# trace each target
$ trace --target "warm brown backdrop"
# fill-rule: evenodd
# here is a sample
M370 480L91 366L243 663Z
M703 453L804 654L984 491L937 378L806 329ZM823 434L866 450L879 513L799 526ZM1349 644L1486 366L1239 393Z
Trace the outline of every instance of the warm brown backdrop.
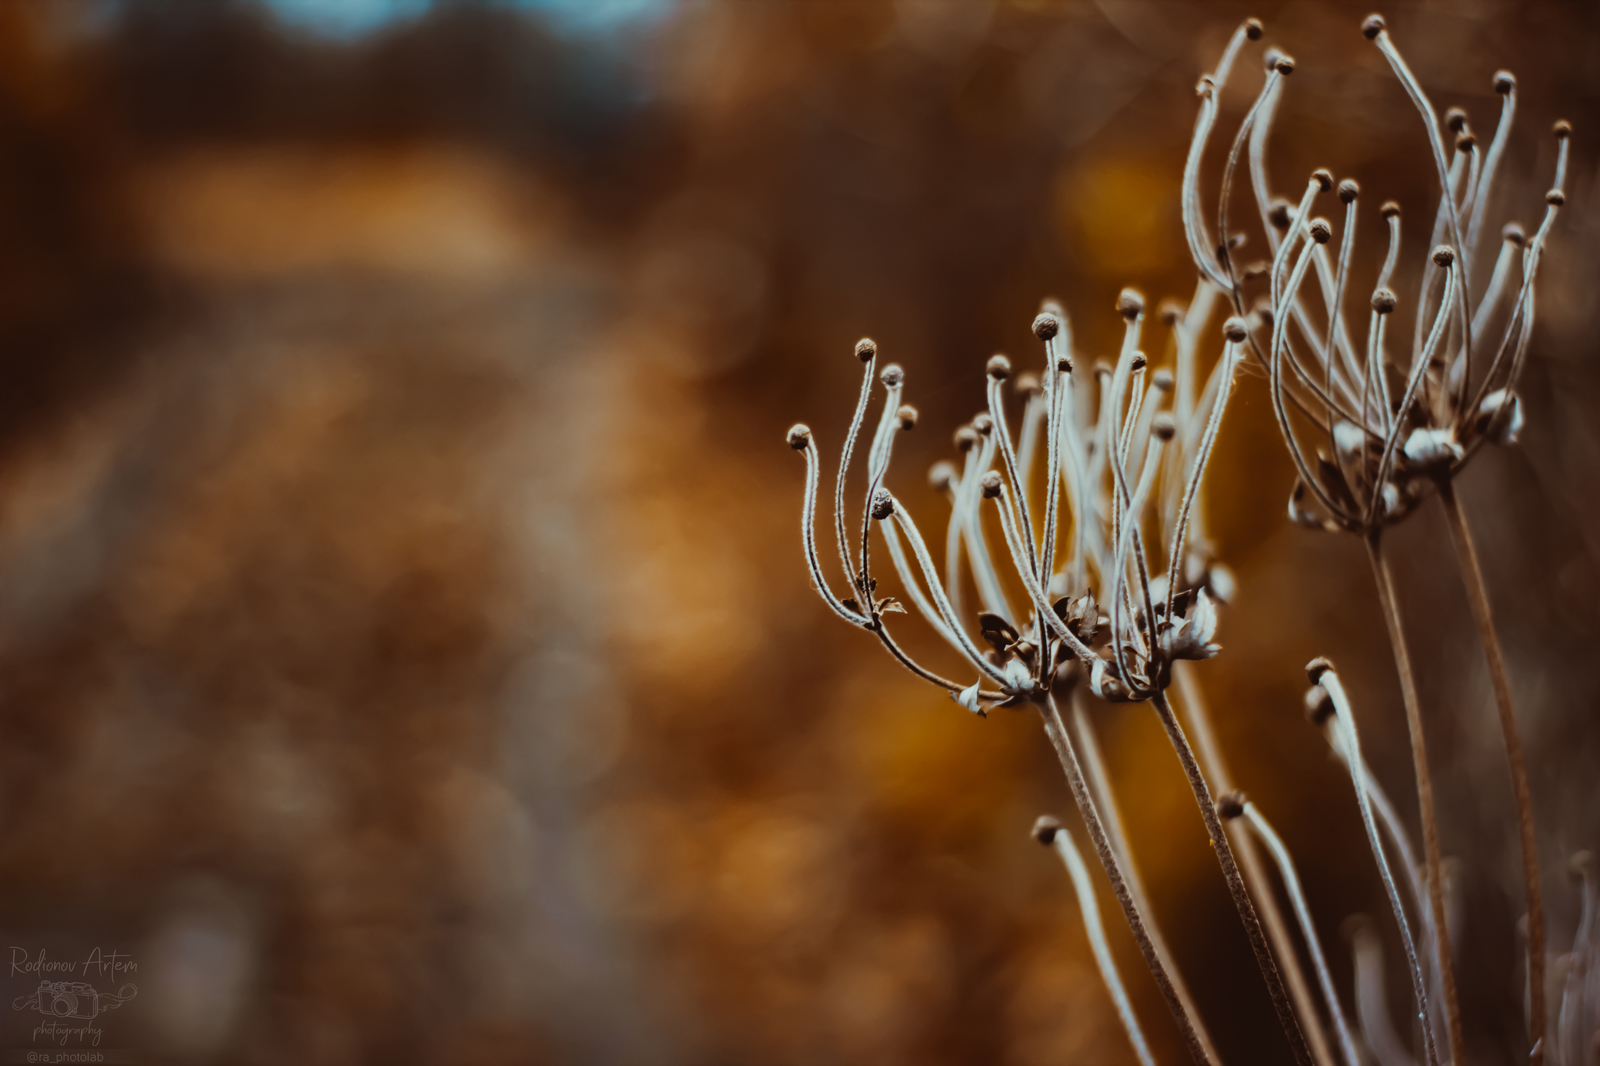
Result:
M982 401L981 360L996 349L1036 358L1027 326L1042 295L1062 297L1090 356L1111 344L1118 287L1186 298L1194 285L1175 205L1197 80L1247 13L1297 59L1272 163L1281 189L1321 164L1420 215L1432 184L1416 121L1347 5L925 0L710 0L587 37L494 4L445 4L370 35L332 39L284 29L252 3L151 3L0 6L0 926L12 943L65 955L113 942L140 959L140 996L106 1024L153 1061L701 1064L1130 1062L1058 865L1025 836L1034 815L1071 806L1033 717L971 718L831 617L809 591L796 531L802 470L782 432L804 418L834 456L854 395L859 335L905 366L923 424L897 455L895 489L921 513L939 514L921 473ZM1533 223L1552 164L1548 122L1563 115L1578 129L1569 196L1542 282L1523 447L1479 459L1461 488L1483 547L1535 773L1554 947L1569 941L1577 916L1565 856L1600 844L1595 649L1600 632L1600 364L1596 364L1600 19L1590 5L1395 4L1389 25L1436 100L1492 125L1494 69L1517 71L1522 118L1501 189L1504 208ZM1341 920L1385 910L1347 790L1299 710L1305 660L1329 653L1348 673L1376 769L1409 813L1409 768L1394 677L1358 544L1287 527L1282 506L1292 478L1255 379L1231 412L1211 486L1213 528L1242 588L1203 677L1239 777L1293 846L1342 983L1349 979ZM1483 669L1438 513L1428 506L1394 537L1430 721L1447 852L1459 858L1470 933L1461 949L1475 1062L1513 1061L1519 883L1509 797ZM1177 764L1146 711L1098 712L1155 906L1230 1064L1286 1059ZM1183 1055L1120 927L1112 937L1162 1062Z

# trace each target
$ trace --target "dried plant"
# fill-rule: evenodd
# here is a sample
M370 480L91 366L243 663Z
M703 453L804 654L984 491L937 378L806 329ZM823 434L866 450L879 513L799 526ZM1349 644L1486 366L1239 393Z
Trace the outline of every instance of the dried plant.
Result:
M1435 814L1420 705L1381 533L1436 489L1447 513L1460 567L1487 657L1516 798L1528 912L1529 1028L1534 1063L1542 1057L1545 1020L1543 911L1534 820L1513 703L1477 557L1452 481L1484 442L1514 443L1524 418L1515 387L1525 362L1534 321L1536 275L1564 193L1570 125L1556 122L1557 162L1543 220L1531 239L1514 221L1506 225L1493 271L1479 288L1473 270L1493 185L1508 143L1516 101L1516 78L1502 70L1491 81L1504 104L1487 152L1481 151L1465 112L1451 108L1444 124L1456 139L1448 159L1437 114L1388 34L1383 18L1367 17L1361 32L1378 47L1420 115L1441 189L1421 276L1408 358L1393 359L1385 330L1400 303L1390 284L1400 257L1401 210L1393 201L1382 205L1390 240L1371 298L1365 347L1352 338L1346 311L1360 188L1350 179L1337 185L1344 216L1336 264L1326 248L1336 232L1328 220L1310 215L1318 196L1335 190L1330 171L1313 172L1297 204L1271 196L1265 146L1293 59L1269 49L1264 85L1233 138L1217 199L1216 228L1225 239L1213 245L1201 207L1200 167L1227 76L1245 40L1261 37L1260 23L1250 20L1234 35L1216 72L1200 82L1201 107L1185 173L1182 211L1191 252L1202 275L1228 292L1237 312L1244 314L1246 283L1264 284L1266 292L1251 321L1250 350L1269 376L1274 412L1299 475L1289 506L1291 518L1303 525L1359 533L1365 541L1400 676L1421 806L1428 903L1423 919L1426 963L1439 987L1449 1058L1460 1060L1462 1042ZM1232 258L1242 239L1227 226L1233 181L1242 153L1271 262L1240 269ZM1430 975L1412 958L1414 993L1424 1005ZM1433 1025L1423 1025L1428 1061L1438 1061ZM1304 284L1314 266L1318 284Z
M822 462L811 430L796 424L787 437L808 463L801 532L812 581L841 619L874 635L900 664L979 716L993 706L1036 707L1063 768L1095 853L1191 1055L1201 1064L1219 1061L1150 912L1083 701L1148 702L1159 718L1184 770L1296 1061L1362 1066L1364 1048L1384 1066L1412 1062L1384 1007L1379 939L1367 925L1352 926L1356 976L1354 1021L1342 1006L1291 856L1261 810L1235 790L1188 665L1217 655L1218 605L1231 597L1232 579L1205 536L1200 490L1239 368L1252 359L1268 377L1274 413L1299 474L1289 513L1300 524L1363 536L1401 680L1421 811L1423 857L1365 762L1347 696L1330 662L1312 662L1308 711L1350 773L1358 810L1401 937L1427 1066L1464 1060L1435 815L1419 701L1381 534L1436 491L1444 506L1490 669L1518 807L1527 896L1530 1060L1541 1062L1545 1049L1543 920L1533 817L1511 696L1474 548L1452 482L1484 442L1514 443L1524 415L1516 392L1534 322L1534 281L1563 196L1570 127L1558 122L1556 178L1534 236L1508 223L1491 275L1478 286L1472 264L1515 111L1515 78L1494 74L1503 112L1487 152L1481 152L1464 112L1451 111L1445 123L1457 138L1447 158L1434 110L1375 15L1364 24L1423 118L1442 190L1421 275L1410 354L1396 360L1385 332L1401 302L1390 287L1400 252L1400 207L1384 204L1390 242L1373 291L1366 343L1358 345L1345 316L1360 190L1350 179L1336 186L1345 209L1337 260L1328 253L1335 226L1310 214L1317 198L1336 189L1331 172L1316 170L1296 204L1271 196L1265 159L1268 136L1293 60L1269 49L1265 83L1233 138L1222 174L1213 235L1201 210L1200 175L1223 87L1246 42L1262 38L1258 20L1244 22L1198 90L1202 102L1183 179L1182 216L1200 281L1188 307L1163 307L1171 366L1154 367L1142 349L1145 301L1129 289L1117 301L1126 325L1117 359L1083 366L1062 308L1048 301L1032 328L1046 350L1042 373L1017 374L1004 354L987 362L987 407L954 434L960 461L936 463L929 480L950 502L941 562L886 481L897 435L917 425L917 411L902 403L905 372L893 363L881 371L884 403L867 451L859 525L846 504L848 480L872 395L878 348L868 339L855 347L865 373L834 484L834 536L848 596L829 586L815 533ZM1579 1066L1600 1011L1596 890L1592 859L1583 858L1584 918L1565 972L1555 1047L1560 1066ZM1047 815L1034 835L1059 853L1071 877L1097 964L1141 1064L1154 1061L1107 947L1086 869L1069 830ZM890 633L888 617L908 607L879 593L871 562L874 523L909 604L956 653L975 680L954 680L920 663ZM1228 227L1235 172L1245 162L1271 261L1238 268L1233 256L1245 241ZM1219 304L1230 304L1221 350L1202 379L1201 340ZM1316 983L1303 972L1294 933L1278 907L1268 864L1289 901ZM1007 381L1027 398L1015 434L1006 407ZM1168 690L1176 683L1190 728L1185 731Z

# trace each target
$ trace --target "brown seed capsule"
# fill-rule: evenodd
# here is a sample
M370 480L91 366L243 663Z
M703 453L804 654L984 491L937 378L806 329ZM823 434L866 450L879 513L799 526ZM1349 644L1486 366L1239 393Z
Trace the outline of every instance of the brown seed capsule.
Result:
M1325 168L1319 168L1313 172L1311 176L1312 180L1316 182L1320 191L1324 193L1330 191L1334 188L1334 181L1332 173Z
M1185 308L1175 300L1169 298L1162 300L1158 308L1158 315L1161 322L1169 327L1174 326L1181 320L1185 312Z
M1236 344L1244 342L1248 336L1248 329L1245 320L1238 316L1231 316L1223 323L1223 335L1226 340Z
M1259 19L1252 17L1245 20L1244 27L1247 38L1252 41L1258 40L1262 37L1263 31L1263 26Z
M1468 115L1464 110L1458 107L1447 108L1445 119L1447 127L1451 132L1460 133L1466 128Z
M874 341L869 338L863 338L855 345L855 353L858 359L864 363L870 361L876 354L877 349Z
M1131 320L1136 318L1142 314L1145 306L1144 298L1138 291L1131 288L1124 288L1119 295L1117 302L1117 311L1126 319Z
M1506 224L1502 230L1502 238L1518 247L1524 246L1526 239L1524 230L1520 224L1514 221Z
M1327 672L1334 670L1334 665L1327 657L1317 657L1310 661L1305 668L1308 678L1312 684L1319 684L1323 675Z
M1158 413L1152 420L1151 428L1154 435L1163 442L1172 440L1176 433L1177 428L1175 419L1171 413L1163 411Z
M1096 360L1092 368L1093 372L1097 378L1101 377L1110 378L1113 373L1113 369L1110 363L1106 360L1102 358Z
M1243 815L1244 811L1244 806L1247 800L1243 792L1235 790L1221 794L1217 800L1217 813L1224 820L1232 820Z
M993 421L991 416L986 412L979 412L973 419L971 423L972 427L981 435L986 437L991 435L993 428Z
M1011 375L1011 362L1004 354L996 354L989 359L986 368L989 376L998 381L1004 381Z
M1040 341L1048 341L1057 335L1059 328L1059 323L1056 316L1049 312L1043 312L1036 317L1032 324L1033 333Z
M1385 19L1380 15L1374 14L1367 17L1362 23L1361 30L1363 36L1370 40L1374 39L1386 29Z
M1053 843L1056 833L1062 830L1062 825L1058 819L1050 815L1042 815L1037 819L1032 828L1031 833L1034 839L1042 845L1048 846Z
M1400 205L1396 202L1391 200L1385 202L1380 208L1380 216L1386 221L1394 218L1400 216L1401 212Z
M1516 82L1514 75L1508 70L1500 70L1495 73L1492 83L1494 90L1498 93L1503 95L1509 93L1514 89Z
M1448 267L1455 261L1455 250L1449 246L1441 244L1435 248L1431 254L1432 261L1441 268Z
M1028 396L1039 394L1043 389L1038 375L1031 371L1026 371L1017 375L1013 386L1018 392Z
M1462 152L1470 152L1474 150L1476 146L1476 139L1474 135L1469 132L1460 134L1456 139L1455 144L1456 150Z
M1558 207L1565 205L1565 198L1564 191L1558 188L1548 190L1545 196L1547 204Z
M1380 288L1375 291L1371 299L1371 305L1374 311L1381 315L1393 312L1397 302L1395 294L1389 288Z
M1277 229L1284 230L1288 228L1291 223L1294 206L1284 199L1279 198L1272 201L1268 210L1268 220Z
M1170 369L1163 367L1154 371L1151 380L1153 387L1162 392L1169 392L1174 388L1175 380L1173 373Z
M1279 60L1286 55L1277 46L1273 46L1266 49L1263 55L1264 67L1269 72L1275 70Z
M1286 76L1292 74L1295 64L1294 58L1286 54L1281 54L1273 65L1273 68L1278 74Z
M1320 726L1328 720L1335 712L1335 706L1330 695L1319 685L1313 685L1306 692L1304 698L1304 705L1306 717L1314 724Z
M787 438L789 445L796 450L804 450L811 441L811 432L808 426L803 423L797 423L788 431Z
M1001 494L1002 482L1001 476L998 471L991 470L982 475L980 482L980 487L983 498L988 499L995 499Z
M875 520L882 521L888 519L895 511L895 502L891 494L886 489L880 488L873 495L871 514Z
M1130 359L1130 372L1136 372L1145 368L1147 364L1147 359L1144 352L1135 350Z
M904 370L899 364L891 363L886 365L880 373L880 380L885 387L893 388L902 384L904 379Z
M1073 369L1073 364L1070 358L1064 354L1057 358L1056 367L1057 371L1063 373L1071 373Z
M1572 129L1570 121L1563 119L1554 123L1553 132L1557 139L1562 140L1566 139L1571 136Z
M1308 230L1311 237L1317 244L1326 244L1331 239L1332 233L1331 225L1326 219L1318 217L1313 219L1309 225Z
M948 491L954 484L956 477L955 466L946 460L940 460L930 467L928 478L930 487L939 492Z
M1356 200L1359 194L1359 184L1352 179L1345 179L1338 184L1338 197L1341 203L1348 205Z
M959 427L953 435L953 441L958 451L965 453L969 451L978 443L979 437L977 432L971 425Z
M916 408L910 405L901 405L898 409L896 414L900 430L909 431L916 426L918 419L918 412Z

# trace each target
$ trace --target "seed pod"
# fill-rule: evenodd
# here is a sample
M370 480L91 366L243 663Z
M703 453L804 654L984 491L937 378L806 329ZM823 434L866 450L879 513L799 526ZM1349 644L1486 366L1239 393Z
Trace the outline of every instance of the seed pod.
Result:
M1502 230L1502 238L1518 247L1524 247L1526 240L1524 230L1520 224L1514 221L1506 224Z
M1359 184L1352 179L1345 179L1338 185L1338 195L1340 202L1347 205L1355 201L1359 194Z
M1455 250L1449 246L1441 244L1435 248L1431 254L1431 258L1436 265L1442 268L1448 267L1455 262Z
M959 452L966 453L978 444L979 436L977 432L971 425L959 427L954 433L953 441Z
M1247 38L1252 41L1258 40L1262 37L1263 31L1263 25L1259 19L1252 17L1245 20L1244 27Z
M1459 107L1452 107L1447 109L1445 119L1447 127L1451 132L1460 133L1467 127L1467 113Z
M1173 373L1170 369L1163 367L1154 371L1151 380L1152 385L1161 392L1169 392L1175 387L1175 379Z
M953 485L956 477L956 471L954 465L944 459L933 464L929 471L929 484L935 491L942 492L948 491Z
M1151 426L1154 435L1163 442L1172 440L1176 432L1176 421L1171 413L1163 411L1154 416Z
M1319 656L1308 663L1305 668L1306 672L1311 683L1315 685L1319 684L1324 673L1334 670L1334 665L1328 658Z
M990 436L993 430L993 418L986 412L979 412L972 420L971 425L981 436L986 437Z
M1286 230L1291 223L1294 206L1286 200L1280 198L1272 201L1268 210L1268 220L1277 229Z
M1147 359L1144 352L1135 350L1130 359L1130 370L1135 372L1144 369L1147 364Z
M1321 192L1326 192L1331 191L1334 187L1334 181L1332 173L1325 168L1319 168L1313 172L1311 177L1317 184Z
M1400 205L1396 202L1391 200L1385 202L1380 208L1380 216L1386 221L1399 216L1401 213Z
M910 405L901 405L896 413L899 426L901 430L909 431L916 426L918 418L918 412L916 408Z
M1236 344L1244 342L1248 336L1248 330L1244 318L1233 316L1227 319L1223 326L1223 334L1226 340Z
M1385 19L1380 15L1374 14L1369 16L1363 21L1361 28L1362 35L1371 41L1386 29Z
M1374 292L1370 302L1374 311L1381 315L1393 312L1397 301L1395 294L1387 288L1380 288Z
M983 498L988 499L996 498L1001 494L1002 484L1001 476L998 471L991 470L982 475L979 483Z
M1331 225L1327 219L1318 217L1312 220L1308 228L1311 237L1317 244L1326 244L1331 239L1332 233Z
M1565 195L1563 190L1558 188L1553 188L1546 193L1545 197L1547 204L1558 207L1565 205Z
M871 510L871 515L875 520L882 521L888 519L895 511L895 502L892 496L887 490L880 488L874 493Z
M1013 387L1020 393L1027 396L1037 395L1042 392L1042 386L1038 375L1031 371L1026 371L1017 375Z
M1508 70L1500 70L1495 73L1492 82L1493 87L1496 92L1503 95L1511 92L1515 86L1516 82L1514 75Z
M877 349L874 341L869 338L863 338L855 345L855 353L858 359L864 363L869 361L875 357Z
M880 380L885 387L892 388L902 384L905 376L903 368L899 364L891 363L885 366L880 374Z
M1058 819L1050 815L1042 815L1037 819L1032 828L1031 833L1034 839L1042 845L1051 845L1057 832L1061 831L1063 827Z
M1143 313L1145 304L1143 296L1137 290L1130 288L1124 288L1119 295L1117 303L1117 310L1126 319L1131 320L1136 318Z
M1059 330L1059 322L1055 315L1049 312L1042 312L1033 320L1032 329L1034 334L1040 341L1048 341L1056 336Z
M989 376L998 381L1004 381L1011 375L1011 362L1004 354L996 354L989 359L986 368Z
M1555 122L1553 126L1553 133L1558 140L1564 140L1570 137L1572 130L1571 123L1567 120L1563 119Z
M1225 821L1240 817L1244 812L1244 806L1247 800L1243 792L1235 790L1224 793L1218 797L1216 807L1218 815Z
M797 423L788 431L787 438L790 447L796 450L804 450L811 441L811 432L808 426L803 423Z

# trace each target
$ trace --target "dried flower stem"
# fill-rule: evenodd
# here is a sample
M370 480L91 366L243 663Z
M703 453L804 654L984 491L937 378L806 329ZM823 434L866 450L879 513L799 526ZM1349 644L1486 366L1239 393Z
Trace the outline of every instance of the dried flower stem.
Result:
M1427 876L1428 902L1433 919L1438 969L1446 1019L1449 1061L1460 1062L1462 1050L1461 1021L1443 891L1442 861L1440 856L1435 809L1419 702L1391 574L1382 546L1381 528L1373 527L1365 537L1378 595L1388 631L1399 676L1406 713L1417 786Z
M1247 886L1257 903L1266 932L1281 963L1286 984L1300 1019L1313 1058L1320 1066L1335 1062L1315 1007L1310 986L1293 945L1285 918L1268 880L1256 840L1242 825L1231 822L1225 825ZM1179 705L1188 720L1202 768L1216 792L1228 792L1234 788L1225 759L1217 742L1205 701L1188 663L1175 664L1173 672L1181 697Z
M1163 691L1158 689L1150 699L1180 760L1202 814L1213 847L1266 984L1281 1026L1284 1030L1297 1063L1308 1066L1311 1060L1304 1038L1275 961L1268 946L1257 914L1242 879L1215 804L1190 745Z
M1110 844L1104 825L1086 784L1080 763L1053 696L1049 694L1044 704L1039 705L1047 735L1055 748L1093 846L1140 951L1180 1031L1186 1046L1195 1062L1204 1066L1215 1066L1217 1060L1210 1056L1198 1037L1194 1023L1177 993L1168 969L1154 945L1139 908L1130 892L1122 871L1120 859Z
M1082 760L1092 792L1099 806L1112 845L1122 862L1125 881L1136 904L1142 912L1153 914L1115 799L1092 725L1084 708L1084 698L1081 688L1076 688L1072 698L1073 724L1082 752ZM1176 993L1191 1018L1198 1039L1210 1060L1221 1061L1213 1045L1157 923L1153 919L1147 927L1154 949L1166 965Z
M1489 602L1475 546L1450 478L1439 478L1439 495L1445 509L1468 597L1488 663L1516 801L1528 914L1528 978L1530 991L1529 1036L1532 1046L1529 1063L1539 1066L1544 1056L1543 1040L1546 1028L1544 926L1542 895L1536 834L1525 762L1503 656L1493 623Z

